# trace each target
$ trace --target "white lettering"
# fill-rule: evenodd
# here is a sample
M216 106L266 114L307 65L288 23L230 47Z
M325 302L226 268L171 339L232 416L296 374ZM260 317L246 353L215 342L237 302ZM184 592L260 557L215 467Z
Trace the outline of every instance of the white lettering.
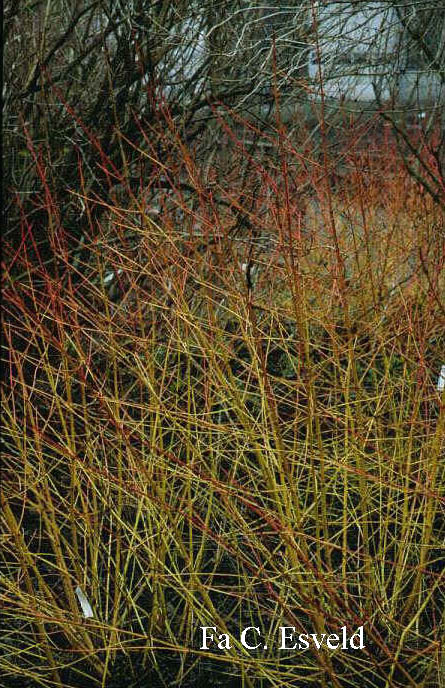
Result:
M202 644L200 649L205 650L209 649L207 645L207 641L212 641L213 643L214 638L213 634L206 635L208 630L212 630L216 632L216 627L200 627L202 632Z
M297 644L296 643L292 646L288 646L286 642L288 639L291 643L293 639L293 634L295 631L295 627L280 627L281 637L281 644L280 649L296 649ZM287 631L291 631L290 634L287 634Z
M300 634L298 637L299 642L298 649L306 650L309 648L309 644L308 639L307 641L308 635L306 634Z
M260 631L259 627L248 627L242 631L240 640L242 645L246 648L250 650L252 650L256 649L260 646L260 642L256 645L249 645L246 640L246 636L249 630L250 631L254 631L259 635L260 635Z
M364 644L363 627L364 626L360 626L356 632L356 633L351 636L350 641L350 645L351 649L363 649L365 648ZM354 639L355 639L357 635L359 639L359 644L357 647L354 643Z
M335 634L330 634L327 638L326 644L329 649L334 650L338 648L339 644L339 636ZM332 641L336 642L335 646L334 644L333 646Z
M219 639L218 645L217 645L219 649L231 649L229 634L222 634L218 636L218 641Z
M318 637L318 635L316 634L310 634L313 640L315 645L318 650L320 649L326 635L325 633L321 635L321 639L319 642Z

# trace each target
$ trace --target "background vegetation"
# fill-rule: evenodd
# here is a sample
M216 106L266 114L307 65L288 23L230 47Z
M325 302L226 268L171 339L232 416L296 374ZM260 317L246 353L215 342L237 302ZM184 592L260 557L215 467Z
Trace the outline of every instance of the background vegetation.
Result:
M271 116L266 120L242 98L253 96L252 79L241 79L259 64L216 61L192 76L182 73L177 89L165 79L179 58L161 31L186 20L192 4L163 5L75 4L74 9L50 2L7 7L7 41L11 80L5 105L7 222L4 245L4 350L2 530L1 566L3 616L0 665L5 686L299 686L435 687L444 683L444 396L440 374L444 348L444 300L443 133L434 106L414 126L388 109L352 117L348 102L333 109L324 97L303 103L311 116L294 123L284 105L291 94L282 78L278 33L271 40L270 87L257 96L269 101ZM199 651L199 625L215 625L234 634L245 625L260 625L267 635L283 624L316 633L365 627L365 651L278 653L275 646L252 654L236 643L231 652ZM254 22L236 33L234 21L244 15L233 3L198 15L213 27L209 39L231 43L222 30L246 37ZM310 93L311 84L302 80L300 94Z
M112 202L112 181L98 164L97 149L86 132L94 132L95 141L126 178L125 195L147 185L153 163L145 157L143 168L131 141L141 147L140 126L149 134L151 142L158 140L157 160L166 156L156 130L164 128L159 103L166 104L187 146L200 140L202 164L215 154L215 107L222 116L221 104L254 122L256 127L266 132L275 126L277 115L291 133L301 134L301 121L311 124L305 131L313 151L319 143L319 114L314 112L314 100L323 101L323 118L336 138L338 103L327 98L332 81L364 78L373 82L374 103L356 104L355 88L342 88L343 107L364 117L376 109L396 132L401 153L412 174L443 207L444 136L445 58L444 5L435 1L332 3L328 11L310 0L296 0L255 5L243 0L224 0L220 2L108 1L21 0L5 4L4 178L8 240L20 243L16 199L17 194L36 227L36 240L42 251L46 251L45 213L40 202L42 188L27 147L25 130L51 166L51 187L56 188L65 225L78 240L85 234L85 219L67 191L77 186L79 160L82 164L86 190ZM257 143L254 138L249 145L252 153Z

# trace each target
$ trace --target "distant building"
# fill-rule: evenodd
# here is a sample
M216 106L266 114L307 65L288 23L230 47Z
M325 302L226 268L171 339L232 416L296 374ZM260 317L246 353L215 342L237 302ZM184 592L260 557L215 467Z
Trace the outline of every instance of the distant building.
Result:
M407 23L402 21L395 4L384 2L324 2L316 4L314 13L310 12L310 20L317 39L309 53L308 74L316 99L320 94L320 82L326 97L344 101L362 103L381 102L387 105L416 107L436 104L441 101L441 80L439 74L422 61L422 56L416 54L415 45L407 30Z

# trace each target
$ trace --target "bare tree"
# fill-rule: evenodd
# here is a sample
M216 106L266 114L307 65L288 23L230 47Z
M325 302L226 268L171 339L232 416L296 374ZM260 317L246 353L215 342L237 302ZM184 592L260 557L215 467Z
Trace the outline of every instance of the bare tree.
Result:
M443 183L445 172L445 135L444 131L445 79L445 7L431 2L332 2L321 5L315 4L310 8L313 32L313 47L310 53L308 73L317 98L325 104L336 104L347 110L362 114L365 110L378 111L383 119L390 123L397 136L408 169L438 203L444 207Z
M299 130L303 115L322 101L330 104L329 113L340 107L356 111L376 110L393 125L411 171L438 202L443 203L445 39L444 6L428 0L317 3L313 0L291 0L286 4L278 0L256 4L239 0L224 0L220 3L158 0L148 4L140 0L76 0L73 4L62 0L38 0L32 5L21 0L7 3L5 10L5 90L4 101L5 179L11 200L18 193L30 213L35 213L35 198L42 190L28 146L45 147L55 188L62 194L64 219L74 234L81 235L83 227L66 191L76 186L78 162L82 161L88 193L108 194L111 180L96 163L97 143L133 189L150 170L135 170L134 140L141 144L139 124L153 133L161 126L159 105L165 103L187 141L194 141L213 119L212 105L222 103L245 116L253 115L259 125L276 125L276 117ZM17 224L11 211L11 233ZM413 120L421 137L413 136Z

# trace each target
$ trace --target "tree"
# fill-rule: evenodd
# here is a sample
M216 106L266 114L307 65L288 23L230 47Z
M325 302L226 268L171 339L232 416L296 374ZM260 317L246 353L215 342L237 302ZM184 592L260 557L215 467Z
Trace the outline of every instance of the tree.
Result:
M419 3L405 2L328 3L323 6L314 5L311 10L313 25L314 46L310 54L309 74L319 98L325 102L331 99L341 103L343 109L361 112L365 109L377 109L383 119L390 123L397 137L409 170L439 204L445 207L443 184L445 172L445 139L443 114L445 102L445 7L427 1Z
M166 105L188 143L202 135L215 117L210 106L222 103L243 115L255 117L257 126L275 126L277 114L287 127L301 129L302 112L311 110L321 98L325 101L324 118L341 107L346 110L376 109L394 128L412 172L438 202L443 203L444 148L443 119L445 44L444 7L431 0L394 2L333 2L321 4L307 0L253 4L242 0L224 0L220 3L174 2L79 0L72 4L59 0L29 2L21 1L5 5L5 56L6 94L4 99L5 179L9 198L10 236L15 236L16 214L13 209L17 193L27 215L37 219L38 196L43 191L28 148L43 149L51 165L52 180L60 199L64 221L75 236L81 237L83 230L79 209L67 192L77 186L79 159L82 163L87 193L106 196L114 183L109 171L97 165L98 146L125 181L127 192L137 191L142 179L148 177L153 166L146 159L144 171L136 167L135 143L142 144L139 126L149 130L152 140L163 127L162 110ZM46 241L45 217L34 223L41 228L41 241Z

